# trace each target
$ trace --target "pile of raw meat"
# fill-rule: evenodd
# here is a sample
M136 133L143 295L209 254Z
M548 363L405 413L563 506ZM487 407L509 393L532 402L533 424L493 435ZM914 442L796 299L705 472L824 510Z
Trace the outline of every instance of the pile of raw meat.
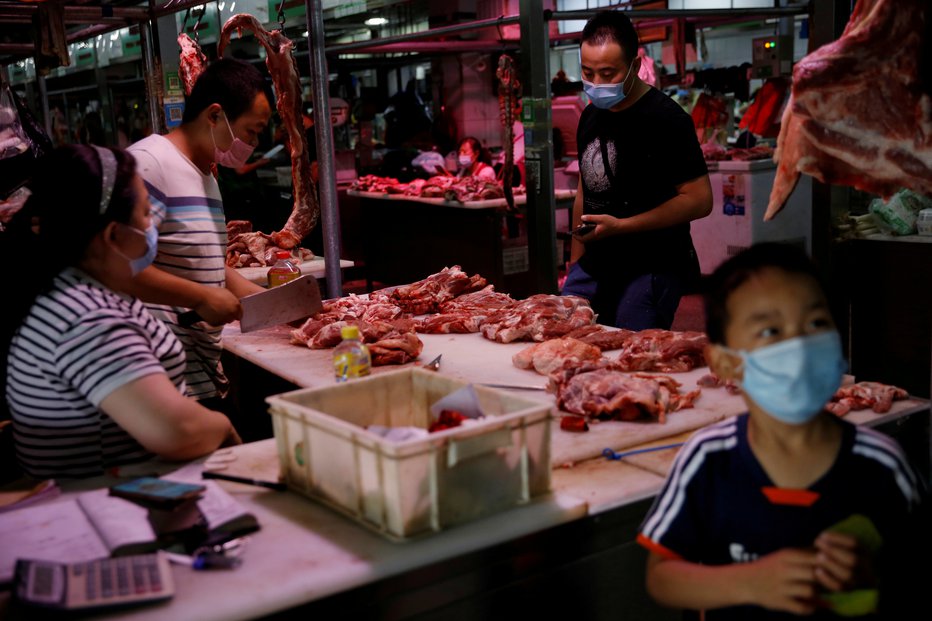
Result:
M423 345L416 333L482 333L487 338L501 342L521 340L543 340L560 336L583 326L592 326L594 314L586 301L578 298L549 295L537 295L522 301L516 301L506 294L499 293L479 275L470 276L454 265L413 284L374 292L366 299L354 295L326 302L322 311L308 319L302 326L292 332L292 342L317 349L334 347L340 340L340 327L349 324L358 325L364 342L369 345L374 365L402 364L418 358Z
M227 223L227 236L226 265L236 268L271 265L275 263L277 251L285 250L291 253L291 260L296 263L312 259L315 254L306 248L296 247L288 249L277 246L273 235L253 231L251 222L244 220L232 220Z
M556 394L558 406L565 411L576 415L629 421L644 418L664 422L666 413L691 407L700 394L700 389L685 393L679 391L680 383L666 375L648 375L645 371L668 373L689 371L706 364L703 351L708 339L702 332L674 332L656 329L637 332L626 330L607 330L599 326L587 326L572 331L562 338L555 338L527 347L513 356L513 363L517 368L530 369L550 377L550 390ZM621 349L618 358L604 356L603 351Z
M368 345L373 366L404 364L418 358L424 345L415 334L413 320L404 318L402 309L391 303L352 296L325 302L322 311L309 318L302 326L291 333L292 343L315 349L333 348L341 342L341 328L347 325L358 325L363 342Z
M709 341L703 332L676 332L659 329L652 329L635 332L628 330L606 330L599 325L570 331L566 336L526 348L513 357L514 366L525 369L533 368L539 373L548 375L559 369L577 365L582 361L602 361L615 370L629 372L655 372L668 373L687 372L697 367L705 366L704 349ZM617 359L603 358L602 351L621 349Z
M628 374L613 368L610 362L597 362L578 366L569 366L551 374L551 388L556 394L558 407L567 412L592 418L632 421L645 418L664 424L666 414L693 406L700 393L699 389L684 393L680 392L680 383L667 375L652 375L641 373Z
M353 182L351 189L356 191L378 193L418 198L439 198L452 202L470 202L505 198L504 190L499 183L488 182L474 177L435 176L428 179L416 179L408 183L401 183L397 179L372 175L366 175ZM513 189L516 195L524 194L523 185Z
M829 404L825 405L826 410L838 416L843 416L852 410L861 410L869 408L876 413L885 413L891 409L893 401L906 399L910 396L907 391L898 387L877 382L860 382L855 384L845 385L838 389Z
M749 148L727 148L717 143L712 143L708 142L701 145L701 148L704 158L707 162L718 161L742 161L763 160L772 158L774 153L774 149L767 145L760 145Z

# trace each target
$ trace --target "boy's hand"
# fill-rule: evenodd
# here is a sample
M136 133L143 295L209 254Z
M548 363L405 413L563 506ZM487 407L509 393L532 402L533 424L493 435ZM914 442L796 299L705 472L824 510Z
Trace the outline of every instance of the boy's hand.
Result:
M830 591L846 591L870 583L872 574L870 558L860 547L856 538L850 535L828 531L824 531L814 540L817 551L817 566L815 572L816 577L820 585Z
M762 606L769 609L783 611L801 615L812 614L816 609L817 584L815 574L817 563L817 554L814 550L791 549L787 548L770 554L748 565L748 580L747 585L750 591L750 603Z

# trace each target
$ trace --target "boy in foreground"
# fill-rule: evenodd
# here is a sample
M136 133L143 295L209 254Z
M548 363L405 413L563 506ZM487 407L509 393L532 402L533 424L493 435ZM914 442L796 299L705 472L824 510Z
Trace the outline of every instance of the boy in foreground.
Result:
M879 610L885 617L912 618L924 606L918 591L919 575L929 575L927 539L916 526L923 499L922 485L895 441L879 432L850 424L822 410L840 384L845 367L840 339L814 268L803 252L788 246L762 243L727 261L709 279L706 302L709 366L719 378L740 384L748 413L698 431L680 451L665 484L641 528L638 541L649 550L646 587L653 598L663 605L705 611L704 619L779 619L795 614L833 619L841 611L873 619Z

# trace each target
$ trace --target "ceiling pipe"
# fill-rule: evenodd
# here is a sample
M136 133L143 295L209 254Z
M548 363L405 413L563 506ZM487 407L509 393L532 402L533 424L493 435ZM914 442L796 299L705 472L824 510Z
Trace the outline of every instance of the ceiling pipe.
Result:
M356 50L365 49L378 45L392 44L466 32L499 26L517 24L520 19L517 15L478 20L443 27L430 29L419 32L345 44L340 44L327 47L325 51L329 54L338 54Z

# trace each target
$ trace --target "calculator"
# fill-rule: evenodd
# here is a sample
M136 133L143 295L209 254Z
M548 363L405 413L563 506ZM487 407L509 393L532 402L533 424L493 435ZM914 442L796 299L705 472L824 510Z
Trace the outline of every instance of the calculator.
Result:
M59 609L78 610L119 606L170 599L174 593L172 574L167 555L161 551L156 553L101 559L83 563L65 564L46 561L18 560L15 572L15 592L18 600L27 604Z

